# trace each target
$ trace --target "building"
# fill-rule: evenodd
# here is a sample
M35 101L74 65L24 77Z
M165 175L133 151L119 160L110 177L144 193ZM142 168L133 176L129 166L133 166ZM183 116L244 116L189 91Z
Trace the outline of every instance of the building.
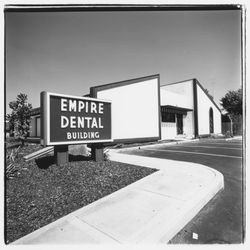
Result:
M196 138L213 134L221 134L221 111L202 86L197 79L191 79L185 81L164 85L161 86L161 133L162 139L172 139L180 137Z
M131 142L151 141L184 138L194 138L221 133L221 112L219 108L207 93L197 79L192 79L160 86L160 75L153 75L114 83L96 86L90 88L90 94L86 95L91 97L110 100L112 101L112 136L115 143ZM32 110L32 116L30 136L40 138L40 108Z

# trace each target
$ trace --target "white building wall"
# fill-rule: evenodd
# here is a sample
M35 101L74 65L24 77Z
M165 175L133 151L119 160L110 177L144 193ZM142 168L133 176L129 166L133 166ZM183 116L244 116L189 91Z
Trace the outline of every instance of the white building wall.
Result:
M160 91L161 89L161 106L168 105L184 108L191 109L193 110L193 80L189 80L179 83L162 86L161 85ZM188 137L193 137L194 135L194 122L193 111L188 111L187 115L183 115L183 134L187 136ZM161 125L162 139L172 139L176 137L177 135L177 130L176 123L163 123L162 121Z
M176 138L177 134L177 126L176 122L174 123L161 122L161 132L162 140L171 139L172 139ZM187 137L193 138L194 136L194 132L193 111L189 111L188 113L187 111L187 115L183 115L183 135Z
M162 135L161 133L162 140L170 139L174 139L177 135L177 130L176 123L172 123L162 122L161 125L161 131Z
M111 100L112 102L112 136L114 140L123 139L141 138L158 137L160 132L159 129L159 100L158 79L145 80L144 81L127 85L104 90L98 91L97 94L97 98Z
M214 110L214 132L215 134L219 134L222 133L222 126L221 128L222 124L221 117L221 113L217 111L217 110L216 108L216 113Z
M187 105L187 100L188 98L184 95L175 93L170 91L165 88L161 88L161 106L168 105L180 107L186 107Z
M161 87L161 106L165 105L169 105L186 108L191 109L193 109L193 80L190 80L182 82L179 83L162 86Z
M210 134L209 123L209 110L211 106L213 110L214 129L214 133L221 133L221 114L217 108L209 98L204 92L198 84L197 85L197 98L198 126L198 131L199 135L205 135Z
M113 139L129 139L134 138L157 137L159 136L159 113L158 78L155 79L147 80L137 83L127 85L110 89L102 90L97 93L97 98L112 100L112 133ZM161 106L166 105L170 105L185 108L193 109L193 80L182 82L176 84L161 86L160 91L160 98ZM213 107L214 123L214 133L221 133L221 114L215 105L211 101L198 84L197 85L198 122L199 132L198 130L199 135L209 134L209 108ZM187 136L194 136L194 118L193 111L189 111L186 116L183 114L183 133ZM176 123L162 123L161 126L162 139L172 139L176 137L177 133ZM36 116L31 118L30 131L30 137L40 136L40 118L37 119L37 125L36 122Z
M190 137L194 137L194 122L193 111L189 111L188 110L187 115L183 115L183 132L186 136Z

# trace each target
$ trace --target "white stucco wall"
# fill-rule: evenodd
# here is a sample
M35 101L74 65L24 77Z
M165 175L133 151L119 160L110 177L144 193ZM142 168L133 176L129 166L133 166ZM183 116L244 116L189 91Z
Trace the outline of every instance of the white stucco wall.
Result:
M197 94L198 122L198 131L199 135L205 135L210 133L209 126L209 110L211 106L213 110L214 130L214 134L221 133L221 114L217 108L204 92L198 84L197 85Z
M174 139L177 135L177 131L176 122L174 123L162 122L161 125L161 134L162 140L170 139Z
M181 82L179 83L162 86L161 87L161 106L165 105L169 105L186 108L193 109L193 80L189 80L187 81Z
M145 138L154 137L158 137L160 132L159 129L159 103L158 82L158 78L148 80L119 87L98 91L97 98L106 99L112 101L112 136L114 140L122 139Z
M161 85L160 91L161 89L161 106L168 105L184 108L191 109L193 110L193 80L186 80L188 81L179 82L179 83L162 86ZM187 115L183 115L183 134L187 136L188 137L193 137L194 135L194 122L193 111L188 111ZM177 130L176 123L162 123L161 127L162 135L162 139L172 139L176 137L177 135Z
M222 129L221 125L222 127L221 118L221 114L216 108L216 113L214 110L214 133L218 134L221 133L222 133Z
M177 123L172 123L162 122L161 125L161 132L162 140L171 139L173 139L177 137ZM192 138L194 137L193 118L193 111L189 111L188 113L187 111L187 115L183 115L183 136Z
M193 137L194 135L194 122L193 111L189 111L188 110L187 115L183 115L183 133L187 136L189 137Z

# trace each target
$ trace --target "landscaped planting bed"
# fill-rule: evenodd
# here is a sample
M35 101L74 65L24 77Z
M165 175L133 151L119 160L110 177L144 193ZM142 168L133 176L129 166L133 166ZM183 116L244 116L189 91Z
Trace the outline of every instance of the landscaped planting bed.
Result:
M52 155L44 157L35 161L25 162L22 157L27 153L39 149L40 145L29 144L23 148L20 147L18 155L15 159L15 165L17 170L14 174L11 179L6 179L5 184L6 197L5 218L5 235L6 243L10 243L27 234L58 219L63 216L95 201L128 185L156 171L156 169L152 169L110 161L98 162L93 162L90 158L79 155L70 155L70 163L60 166L56 166ZM7 152L7 156L10 152L8 148Z

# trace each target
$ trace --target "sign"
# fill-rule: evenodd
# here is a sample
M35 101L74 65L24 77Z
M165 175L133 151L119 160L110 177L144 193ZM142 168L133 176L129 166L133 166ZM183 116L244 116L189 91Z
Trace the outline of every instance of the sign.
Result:
M41 92L41 144L45 146L91 143L99 143L112 141L111 130L111 101L104 100L93 98L72 96L45 92Z

